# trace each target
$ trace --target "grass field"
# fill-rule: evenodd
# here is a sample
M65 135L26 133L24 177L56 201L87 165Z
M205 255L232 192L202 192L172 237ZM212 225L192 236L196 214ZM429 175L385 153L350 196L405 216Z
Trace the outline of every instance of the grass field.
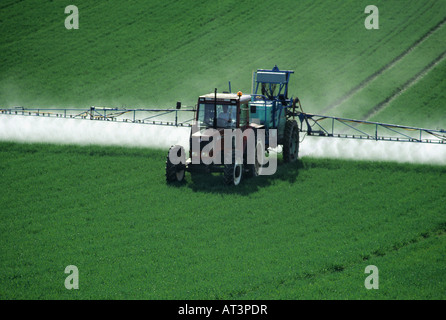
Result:
M275 176L244 180L237 188L223 186L221 175L206 176L174 185L166 185L164 164L167 150L121 147L31 144L0 140L0 299L445 299L446 275L446 166L422 165L303 157L293 164L280 164ZM0 5L0 107L85 107L94 106L169 107L182 100L183 105L195 105L197 96L212 91L216 87L226 91L230 80L234 91L251 92L251 71L275 66L296 71L290 83L290 94L300 97L305 111L423 127L446 128L445 36L446 2L442 0L414 1L374 1L380 12L380 30L365 30L364 25L366 1L341 0L319 1L110 1L26 1L4 0ZM79 30L64 29L64 8L73 3L79 8ZM367 290L364 286L367 265L377 265L380 277L379 290ZM66 290L64 283L68 264L79 268L79 290Z

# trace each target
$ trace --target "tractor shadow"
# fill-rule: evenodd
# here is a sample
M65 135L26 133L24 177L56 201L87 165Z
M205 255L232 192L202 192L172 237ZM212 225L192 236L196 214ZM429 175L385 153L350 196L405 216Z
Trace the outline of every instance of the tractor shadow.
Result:
M279 181L286 181L290 183L294 183L298 180L299 170L303 168L303 162L299 159L292 163L283 163L282 159L278 159L277 171L272 175L266 175L248 178L244 178L238 186L230 185L225 185L223 175L218 173L210 174L197 174L192 177L189 173L186 173L185 182L177 185L189 188L196 192L210 193L227 194L248 195L254 193Z

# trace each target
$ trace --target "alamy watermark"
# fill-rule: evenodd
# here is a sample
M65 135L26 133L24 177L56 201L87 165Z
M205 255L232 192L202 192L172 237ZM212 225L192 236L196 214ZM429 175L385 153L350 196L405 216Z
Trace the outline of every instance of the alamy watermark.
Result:
M366 5L364 12L365 14L369 14L364 21L364 25L367 30L379 29L379 10L377 6L373 5ZM79 11L76 5L70 5L65 8L65 14L70 14L65 19L65 28L69 30L74 29L79 29Z
M65 14L69 14L70 15L65 18L65 28L69 30L72 29L79 29L79 12L78 8L74 5L70 5L65 8Z
M366 18L364 22L364 25L367 30L378 29L379 29L379 12L378 8L374 5L369 5L365 7L364 13L369 14Z
M79 272L78 268L74 265L70 265L66 267L64 273L69 274L66 278L64 284L66 289L70 290L75 289L79 289Z
M368 265L365 269L365 273L370 275L366 277L364 284L365 288L369 290L372 289L379 289L379 273L378 268L374 265Z

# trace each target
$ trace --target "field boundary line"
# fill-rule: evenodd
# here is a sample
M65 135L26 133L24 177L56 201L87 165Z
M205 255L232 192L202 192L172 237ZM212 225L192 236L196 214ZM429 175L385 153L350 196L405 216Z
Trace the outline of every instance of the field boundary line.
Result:
M442 54L432 61L419 72L414 76L404 83L402 87L395 90L392 94L376 105L365 115L365 120L369 119L379 112L386 108L391 102L397 98L407 90L411 87L419 82L423 78L433 69L440 63L445 60L446 56L446 50Z
M335 108L347 100L355 94L360 91L382 74L393 67L410 53L418 47L429 38L446 23L446 17L432 28L425 34L420 38L413 43L412 45L391 61L380 69L372 74L362 81L356 86L349 91L343 96L327 107L320 112L325 113Z

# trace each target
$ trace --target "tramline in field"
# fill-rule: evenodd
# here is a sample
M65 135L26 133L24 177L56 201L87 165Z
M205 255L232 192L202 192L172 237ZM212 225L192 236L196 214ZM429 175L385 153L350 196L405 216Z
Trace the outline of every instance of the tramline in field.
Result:
M446 144L446 131L442 129L429 129L305 113L298 98L288 97L288 87L290 76L295 72L288 70L281 70L276 66L272 69L258 69L253 75L252 94L226 92L222 93L215 92L199 96L196 107L182 107L179 101L174 109L146 109L91 107L85 110L73 109L34 109L18 107L0 110L0 114L7 115L50 117L102 121L117 121L121 122L182 127L191 127L189 150L189 156L186 160L185 147L177 145L170 147L166 162L166 178L168 182L183 181L186 171L193 175L204 173L219 172L223 173L225 183L229 185L238 185L244 177L255 177L262 173L263 156L268 153L271 147L281 146L284 162L293 162L297 160L301 135L321 137L438 144ZM242 142L237 144L233 134L236 130L242 134ZM255 146L249 150L249 135L245 133L251 133ZM274 137L274 145L270 145L270 137ZM231 142L225 148L225 139Z

